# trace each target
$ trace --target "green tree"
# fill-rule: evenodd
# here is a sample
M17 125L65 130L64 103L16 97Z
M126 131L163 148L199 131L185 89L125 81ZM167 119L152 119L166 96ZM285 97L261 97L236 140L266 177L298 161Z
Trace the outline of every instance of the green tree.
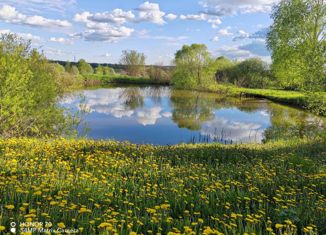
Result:
M235 63L230 60L229 59L222 56L217 58L214 63L214 67L216 71L215 76L217 82L229 82L231 74L231 72L235 65Z
M93 69L91 65L87 63L84 59L80 59L77 64L78 69L80 73L80 74L84 75L91 74L93 73Z
M145 70L145 62L146 58L145 55L134 50L129 50L131 51L123 50L121 58L120 63L126 66L126 68L128 75L132 76L136 76L143 75L143 74Z
M184 45L181 50L178 50L175 55L175 69L172 78L172 82L176 87L185 88L192 88L200 86L204 86L213 81L215 71L210 69L212 65L212 60L206 46L202 44L193 44L190 46Z
M95 72L97 75L103 75L104 73L104 67L101 65L100 65L96 67Z
M148 76L153 80L158 81L169 81L170 79L170 74L168 70L165 70L159 66L150 66L147 72Z
M103 74L106 75L111 75L115 74L115 73L114 69L109 67L110 66L107 66L103 67Z
M77 66L76 65L72 65L71 68L71 69L70 73L75 75L79 75L79 71Z
M269 48L272 52L272 57L273 63L272 67L273 71L283 87L291 89L314 90L326 90L326 84L325 68L326 56L325 27L326 7L325 0L282 0L274 9L272 16L274 22L267 37L267 43Z
M271 85L271 77L269 74L269 70L268 65L258 58L252 58L243 61L238 64L234 66L231 72L229 81L233 83L238 86L252 88L265 88Z
M43 55L39 54L36 50L30 48L30 43L25 41L13 34L2 35L0 39L0 136L5 137L32 136L55 135L60 135L68 129L67 120L62 109L58 108L57 103L57 98L60 91L50 64Z
M70 73L72 68L71 62L68 61L66 62L64 67L66 72Z

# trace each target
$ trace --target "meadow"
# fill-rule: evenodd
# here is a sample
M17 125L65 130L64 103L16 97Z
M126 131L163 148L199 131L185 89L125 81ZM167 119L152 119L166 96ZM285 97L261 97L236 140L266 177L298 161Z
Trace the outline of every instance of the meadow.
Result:
M51 228L58 232L78 231L78 234L259 234L326 234L326 228L326 169L325 165L326 153L325 136L312 139L281 141L261 145L255 144L229 145L214 144L163 146L139 145L109 141L76 140L60 139L42 140L29 138L0 140L0 234L9 234L10 223L15 221L22 234L29 234L27 227Z

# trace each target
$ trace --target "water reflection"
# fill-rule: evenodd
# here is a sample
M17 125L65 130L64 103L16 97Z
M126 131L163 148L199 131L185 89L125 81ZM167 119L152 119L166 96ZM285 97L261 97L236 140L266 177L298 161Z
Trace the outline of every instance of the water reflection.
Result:
M86 137L97 139L109 139L126 140L136 143L169 144L175 144L183 142L218 142L227 143L264 142L277 139L316 134L318 130L324 130L324 119L299 110L270 102L265 100L251 99L227 99L214 94L175 90L165 87L114 87L89 90L85 90L65 97L59 104L70 109L74 112L79 111L81 106L89 112L84 118L89 130ZM83 106L80 105L82 97L84 97ZM82 136L82 130L78 131Z

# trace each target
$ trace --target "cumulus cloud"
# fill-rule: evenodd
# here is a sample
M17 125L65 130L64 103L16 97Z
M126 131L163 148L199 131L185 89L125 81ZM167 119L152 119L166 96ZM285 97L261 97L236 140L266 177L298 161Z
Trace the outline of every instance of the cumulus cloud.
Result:
M115 21L118 25L115 26L106 22L100 22L106 20L107 22L109 18L108 13L103 13L101 18L96 18L96 13L95 15L89 12L84 12L79 14L79 13L74 16L74 21L84 23L87 29L83 32L72 35L73 37L78 38L83 38L87 41L101 41L116 42L123 38L129 37L134 31L134 29L119 25L123 22L126 22L127 18L122 16L126 16L129 12L116 11L115 15L119 15L119 21L117 17L116 21ZM113 21L112 17L110 20ZM106 17L104 20L104 15ZM94 16L96 19L95 21ZM132 19L131 15L130 16Z
M101 41L116 42L123 38L129 37L132 33L135 30L133 29L122 26L123 27L117 27L109 26L108 28L101 30L89 30L82 33L81 36L87 41Z
M0 20L1 20L7 23L18 24L33 26L44 27L60 27L64 28L72 26L71 25L71 23L65 20L53 19L48 19L38 15L30 16L23 14L16 10L16 8L9 5L3 5L0 9Z
M173 20L177 19L179 17L177 15L170 13L166 15L165 14L165 18L172 21Z
M280 0L203 0L199 3L204 7L206 12L209 14L222 16L223 15L227 15L234 14L238 12L245 14L246 13L265 12L263 13L270 12L273 5L274 4L278 2Z
M86 27L85 31L81 33L74 34L74 38L75 37L83 38L88 41L103 41L116 42L123 38L129 37L134 31L134 29L129 27L125 26L125 24L130 23L149 22L161 25L165 23L163 16L164 17L169 20L174 20L177 16L171 13L166 15L166 13L160 10L159 4L155 3L151 3L147 1L141 4L136 10L137 14L131 11L125 11L121 9L116 9L110 12L96 13L92 13L87 11L80 13L75 14L74 21L84 23Z
M166 23L163 18L164 17L166 13L160 10L160 8L159 4L155 3L151 3L147 1L143 3L136 9L140 12L139 13L137 21L144 21L162 25L162 24Z
M88 20L99 22L112 23L121 25L129 21L133 21L135 19L135 15L130 11L124 11L121 9L115 9L111 12L96 13L94 14L95 15L88 13L89 15L87 16Z

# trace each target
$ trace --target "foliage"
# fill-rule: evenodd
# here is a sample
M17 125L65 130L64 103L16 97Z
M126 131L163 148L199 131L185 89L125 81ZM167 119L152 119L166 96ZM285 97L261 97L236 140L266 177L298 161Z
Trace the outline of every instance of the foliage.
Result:
M69 89L74 88L79 88L83 86L84 85L84 81L83 77L79 75L79 72L77 67L73 65L68 68L68 66L63 67L63 66L57 63L51 63L49 66L54 79L56 80L59 90L60 88L61 93ZM67 72L67 67L68 69L69 72Z
M170 71L163 69L158 66L150 66L150 67L147 72L148 75L150 79L158 81L168 81L172 78L171 77Z
M94 72L92 66L85 61L84 59L80 59L77 64L78 69L80 73L80 74L84 75L91 74Z
M252 58L243 61L233 67L233 70L231 71L230 82L235 84L236 85L241 87L256 88L265 88L271 85L271 77L269 73L269 70L268 65L258 58Z
M272 16L274 22L270 29L267 39L269 49L271 49L273 63L272 68L276 76L280 81L282 86L287 89L316 90L326 90L326 82L325 67L326 57L325 28L326 6L323 0L283 0L275 7Z
M107 66L98 65L100 66L96 67L95 72L95 74L100 75L113 75L115 73L113 69Z
M203 87L212 82L216 71L212 70L212 60L206 46L202 44L193 44L190 46L184 45L181 50L178 50L175 55L175 69L172 78L172 82L175 87L182 88L190 88Z
M214 67L216 71L215 76L217 82L230 82L232 73L232 69L234 69L235 63L225 57L219 57L215 60L214 65Z
M134 50L129 50L131 51L124 50L122 53L121 59L120 62L121 64L126 65L128 75L132 76L136 76L143 75L145 71L145 59L146 59L145 55Z
M0 221L1 233L9 232L11 221L28 222L43 222L53 229L76 229L78 234L240 234L325 234L325 158L326 148L325 139L310 140L293 140L260 145L186 145L158 147L106 141L66 140L9 139L0 141L0 202L2 210Z
M23 136L29 136L58 135L63 133L68 127L67 119L64 115L63 111L57 107L56 102L60 91L59 86L59 81L56 73L64 72L64 68L56 65L56 69L40 54L35 50L31 49L29 43L12 34L2 35L0 42L0 120L1 127L0 130L0 136L4 137Z

